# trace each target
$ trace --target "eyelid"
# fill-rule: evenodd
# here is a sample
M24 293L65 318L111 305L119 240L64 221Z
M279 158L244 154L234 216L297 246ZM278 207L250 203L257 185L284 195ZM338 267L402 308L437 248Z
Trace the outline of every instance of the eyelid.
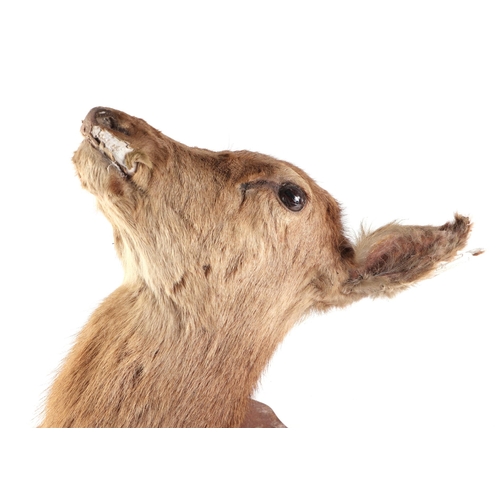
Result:
M242 190L246 191L249 189L260 187L268 185L272 186L274 188L279 186L275 183L271 181L263 180L254 180L256 181L252 181L245 183L242 184L241 187Z
M263 179L252 181L245 183L241 184L240 188L243 193L243 198L245 198L245 194L248 189L263 187L270 187L281 204L288 210L297 212L302 210L309 202L309 197L306 191L302 187L295 183L290 181L286 181L281 183L270 181ZM280 196L280 191L287 188L295 189L299 191L303 200L302 206L298 210L294 210L286 205Z

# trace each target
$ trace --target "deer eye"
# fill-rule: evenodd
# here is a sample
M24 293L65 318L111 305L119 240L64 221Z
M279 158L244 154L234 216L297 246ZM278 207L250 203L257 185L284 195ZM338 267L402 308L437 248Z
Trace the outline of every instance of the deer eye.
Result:
M307 197L304 191L298 186L294 184L290 183L285 183L280 186L278 190L278 196L280 200L286 208L292 211L297 212L303 209L306 203Z

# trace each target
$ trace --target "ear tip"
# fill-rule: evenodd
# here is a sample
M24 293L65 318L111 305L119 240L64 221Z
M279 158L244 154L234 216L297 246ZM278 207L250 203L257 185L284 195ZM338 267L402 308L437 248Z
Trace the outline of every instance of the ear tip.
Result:
M457 235L463 236L467 236L471 230L473 225L469 217L462 215L458 213L454 213L454 221L445 223L439 229L443 231L448 231Z
M454 216L455 219L455 223L467 224L468 225L472 224L472 223L469 217L458 213L455 213Z

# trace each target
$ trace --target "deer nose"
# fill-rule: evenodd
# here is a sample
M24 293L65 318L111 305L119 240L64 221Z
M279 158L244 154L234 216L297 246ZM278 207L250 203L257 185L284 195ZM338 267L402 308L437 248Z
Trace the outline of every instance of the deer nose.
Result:
M108 130L118 132L126 135L130 135L118 111L109 108L101 107L92 108L82 123L81 130L82 135L87 136L89 135L92 129L96 125Z

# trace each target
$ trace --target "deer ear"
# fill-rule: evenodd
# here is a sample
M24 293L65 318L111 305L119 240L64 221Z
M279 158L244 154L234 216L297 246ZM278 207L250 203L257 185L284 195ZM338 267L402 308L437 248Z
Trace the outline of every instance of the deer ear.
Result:
M371 233L362 232L354 247L354 254L348 266L347 278L340 288L348 303L365 297L392 296L416 282L431 276L440 263L453 260L466 243L471 229L471 224L468 218L456 214L454 221L440 226L408 226L392 223L382 227Z

